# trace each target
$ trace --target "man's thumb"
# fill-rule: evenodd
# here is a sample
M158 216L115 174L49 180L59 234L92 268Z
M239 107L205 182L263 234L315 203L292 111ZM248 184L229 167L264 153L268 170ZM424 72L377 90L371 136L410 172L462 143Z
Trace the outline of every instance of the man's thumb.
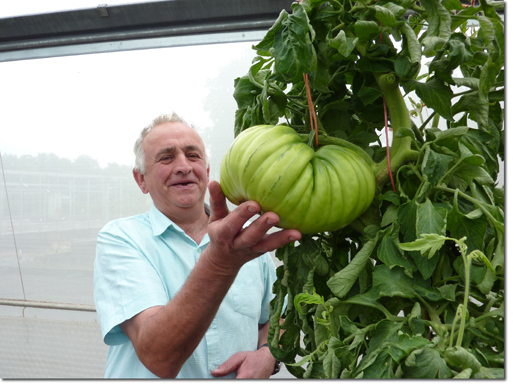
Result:
M211 374L215 377L222 377L227 375L237 370L240 366L243 360L243 356L237 355L241 353L237 353L231 357L217 368L213 370L212 370Z

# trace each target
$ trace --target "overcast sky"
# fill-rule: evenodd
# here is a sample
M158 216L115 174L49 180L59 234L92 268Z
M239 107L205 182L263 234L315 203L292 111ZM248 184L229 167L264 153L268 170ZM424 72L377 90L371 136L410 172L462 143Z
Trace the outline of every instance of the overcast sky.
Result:
M0 62L0 85L2 89L0 104L3 113L0 117L0 150L2 154L31 155L50 152L72 160L81 155L90 155L103 166L111 162L131 165L133 161L132 146L141 129L157 116L174 110L201 130L212 125L208 104L204 101L209 91L209 80L215 78L219 71L242 58L247 58L242 69L233 71L233 78L226 81L232 87L234 78L247 73L254 53L249 42L224 44L184 46L159 49L151 49L4 62ZM98 1L85 0L63 1L19 1L1 2L0 17L11 15L50 12L62 9L96 7ZM222 98L230 105L236 105L231 95ZM118 1L122 4L128 1Z

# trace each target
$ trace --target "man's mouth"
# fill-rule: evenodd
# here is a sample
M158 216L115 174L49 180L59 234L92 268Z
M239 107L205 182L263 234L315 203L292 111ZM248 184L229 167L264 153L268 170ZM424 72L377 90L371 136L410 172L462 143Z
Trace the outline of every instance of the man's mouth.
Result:
M181 181L183 182L178 182L173 184L173 186L178 187L186 187L194 185L196 183L189 181Z

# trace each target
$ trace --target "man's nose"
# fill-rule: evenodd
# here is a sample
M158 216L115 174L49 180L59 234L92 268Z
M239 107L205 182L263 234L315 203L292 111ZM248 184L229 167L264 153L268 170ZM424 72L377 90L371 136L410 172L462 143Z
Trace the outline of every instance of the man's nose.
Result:
M192 166L187 158L184 154L180 154L179 156L175 158L175 163L174 172L177 174L187 174L192 171Z

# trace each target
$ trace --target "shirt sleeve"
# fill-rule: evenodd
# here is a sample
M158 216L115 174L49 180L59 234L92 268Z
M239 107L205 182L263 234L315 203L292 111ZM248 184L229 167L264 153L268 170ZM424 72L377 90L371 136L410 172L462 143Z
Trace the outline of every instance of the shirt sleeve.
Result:
M100 231L97 240L96 258L94 268L94 289L95 303L104 342L108 345L116 345L124 343L129 340L118 325L150 307L168 304L169 298L159 274L137 246L125 235L116 222L111 222Z
M276 271L276 267L274 262L269 254L262 255L263 277L263 281L265 282L264 293L262 300L262 305L261 315L259 320L259 324L264 324L268 322L270 315L270 303L275 296L272 291L274 283L277 278Z

